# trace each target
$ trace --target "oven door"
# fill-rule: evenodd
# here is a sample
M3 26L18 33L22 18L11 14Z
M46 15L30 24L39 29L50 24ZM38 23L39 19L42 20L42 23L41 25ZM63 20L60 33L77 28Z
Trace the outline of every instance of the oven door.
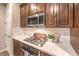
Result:
M32 47L25 44L22 44L22 49L21 47L22 51L22 55L25 56L38 56L39 52L38 50Z

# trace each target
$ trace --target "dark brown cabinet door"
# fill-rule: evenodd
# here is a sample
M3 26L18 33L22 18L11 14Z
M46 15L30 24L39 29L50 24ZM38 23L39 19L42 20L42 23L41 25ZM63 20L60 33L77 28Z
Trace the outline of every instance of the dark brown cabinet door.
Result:
M67 28L70 27L68 28L73 27L73 17L74 19L74 27L78 27L79 23L78 25L78 4L75 4L74 7L75 5L74 9L75 7L74 12L74 18L73 16L73 4L67 3L46 3L48 4L42 3L32 3L28 4L23 4L20 6L21 14L21 22L20 20L21 27L26 27L26 26L28 22L27 18L28 20L28 16L29 16L39 13L45 13L45 26L50 28L57 27L61 27L65 28L63 27Z
M13 40L14 50L14 55L17 56L21 56L21 42L17 41L18 40Z
M41 13L45 12L45 6L46 8L45 3L37 3L36 6L37 4L37 8L36 13Z
M27 4L22 4L20 7L20 15L21 19L20 17L21 21L20 19L20 25L21 27L25 27L26 25L26 18L28 14L27 11L28 13L28 9L26 5Z
M73 4L64 3L58 4L52 3L54 4L47 4L46 9L46 27L72 27L73 25Z
M79 28L79 3L75 3L74 6L74 28Z
M56 15L54 11L54 6L57 4L50 4L52 3L46 5L46 27L52 27L50 28L55 27L56 27Z
M35 14L36 12L36 7L37 9L36 3L31 3L29 4L28 5L28 15L30 16Z
M20 7L20 18L21 16L20 20L21 18L20 23L21 28L22 27L26 27L28 22L28 16L29 16L33 15L37 13L41 13L45 12L45 4L43 3L32 3L28 4L29 3L25 4L22 4Z
M74 50L77 54L79 57L79 28L70 28L70 40L71 46L72 46Z
M43 3L30 3L29 5L28 3L29 12L29 16L32 15L39 13L45 12L45 4Z
M57 13L57 27L72 27L73 25L73 4L65 3L60 3L62 4L58 4L56 8L57 10L58 8Z
M25 7L25 19L24 26L26 27L28 24L28 4L26 4Z

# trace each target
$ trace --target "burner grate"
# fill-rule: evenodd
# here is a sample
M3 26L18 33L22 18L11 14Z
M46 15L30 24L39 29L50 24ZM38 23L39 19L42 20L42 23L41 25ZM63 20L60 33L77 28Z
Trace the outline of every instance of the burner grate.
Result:
M45 43L47 40L48 39L40 40L34 37L29 37L23 40L26 41L35 45L40 45L42 47Z

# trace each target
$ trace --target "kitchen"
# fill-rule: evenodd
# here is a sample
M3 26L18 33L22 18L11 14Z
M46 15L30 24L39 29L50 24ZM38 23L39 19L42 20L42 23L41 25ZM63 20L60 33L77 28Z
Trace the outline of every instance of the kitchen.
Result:
M62 33L60 34L67 36L71 34L68 32L66 32L71 30L67 28L72 28L73 26L73 20L72 22L73 18L73 13L72 15L73 11L73 4L54 4L56 3L50 4L43 4L45 3L34 4L30 3L32 4L21 4L20 7L20 14L21 18L20 21L20 25L22 28L21 33L23 29L24 32L22 32L26 35L32 35L32 37L34 33L38 31L38 32L42 32L40 31L44 32L48 33L47 34L52 32L53 34L53 32L56 33ZM64 44L62 43L63 44L58 43L58 44L60 47L61 48L67 52L68 52L73 55L73 54L76 55L74 52L73 48L71 47L73 46L68 45L69 43L68 42L71 42L68 40L69 41L65 40L67 41L61 39L60 42L62 42L63 40ZM36 15L37 17L37 14L39 19L37 20L40 22L37 23L42 22L42 26L39 25L41 24L37 24L36 21L34 21L36 23L32 23L33 21L34 20L30 20L31 18L35 20ZM39 14L41 13L42 17L43 17L43 21L40 21L39 20L40 18ZM17 33L17 30L15 30L16 32L14 33ZM66 45L65 42L66 42L68 43ZM64 29L61 28L65 27L64 28ZM46 52L45 50L44 54ZM59 11L58 9L59 7ZM61 17L62 15L63 17ZM64 21L63 20L64 17ZM44 24L43 22L44 20ZM56 50L55 48L54 50ZM52 53L54 53L53 51ZM23 16L24 15L26 16ZM59 18L61 19L58 19ZM26 27L28 28L25 28ZM19 34L20 36L20 33Z
M10 35L11 33L11 38L9 39L13 40L11 41L8 39L7 43L11 42L13 43L8 44L7 47L9 47L10 51L8 52L12 54L10 55L19 56L77 56L79 55L79 51L78 49L79 47L78 40L79 42L78 37L79 36L77 32L78 32L78 26L79 28L78 21L78 12L79 12L78 10L79 4L75 3L13 3L10 8L11 8L11 10L12 16L10 16L12 19L12 25L11 30L12 28ZM7 37L9 38L9 36ZM12 46L9 46L10 45Z

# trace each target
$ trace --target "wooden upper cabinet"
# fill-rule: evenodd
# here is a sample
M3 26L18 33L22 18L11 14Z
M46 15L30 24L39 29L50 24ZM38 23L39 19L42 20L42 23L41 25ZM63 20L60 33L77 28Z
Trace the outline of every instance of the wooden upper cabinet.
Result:
M46 8L45 3L37 3L37 6L36 13L40 13L45 12L45 6Z
M28 4L23 4L20 6L21 14L21 22L20 20L21 24L21 27L25 27L27 25L28 19L27 21L28 16L29 16L39 13L45 13L45 23L46 27L50 27L48 28L52 27L50 28L57 27L63 27L68 28L69 27L73 27L73 17L74 19L74 27L79 27L79 23L78 25L79 19L78 21L79 16L78 18L79 12L78 10L79 4L74 4L74 18L73 15L73 4L67 3L46 3L48 4L42 3L28 3L30 4L26 3Z
M25 4L22 4L20 7L20 20L21 18L20 23L21 28L22 27L26 27L28 22L28 19L27 21L28 17L28 16L35 15L33 14L45 12L45 4L41 3L33 3L27 4L29 3Z
M28 6L26 4L22 4L20 7L20 17L21 21L20 19L20 25L21 27L25 27L26 25L26 20L28 16Z
M74 6L74 28L79 28L79 3L75 3Z
M26 4L25 7L25 26L27 26L28 22L28 4Z
M23 27L24 27L24 22L25 10L25 5L24 4L20 6L20 20L21 18L20 22L20 26Z
M29 4L28 5L28 10L29 8L28 13L29 17L30 15L34 15L36 12L36 6L37 8L36 3L31 3Z
M58 8L57 15L57 27L72 27L73 25L73 4L66 3L62 3L57 6L58 7L57 10Z
M46 27L72 27L73 25L73 4L69 4L65 3L58 4L52 3L54 4L47 4L46 8L47 6L46 11Z
M28 10L29 16L32 15L36 14L37 13L41 13L45 11L45 4L43 3L30 3L29 5L28 3L29 12Z
M46 27L52 27L50 28L55 27L56 27L56 15L54 11L54 6L57 4L53 4L49 3L51 4L46 4Z

